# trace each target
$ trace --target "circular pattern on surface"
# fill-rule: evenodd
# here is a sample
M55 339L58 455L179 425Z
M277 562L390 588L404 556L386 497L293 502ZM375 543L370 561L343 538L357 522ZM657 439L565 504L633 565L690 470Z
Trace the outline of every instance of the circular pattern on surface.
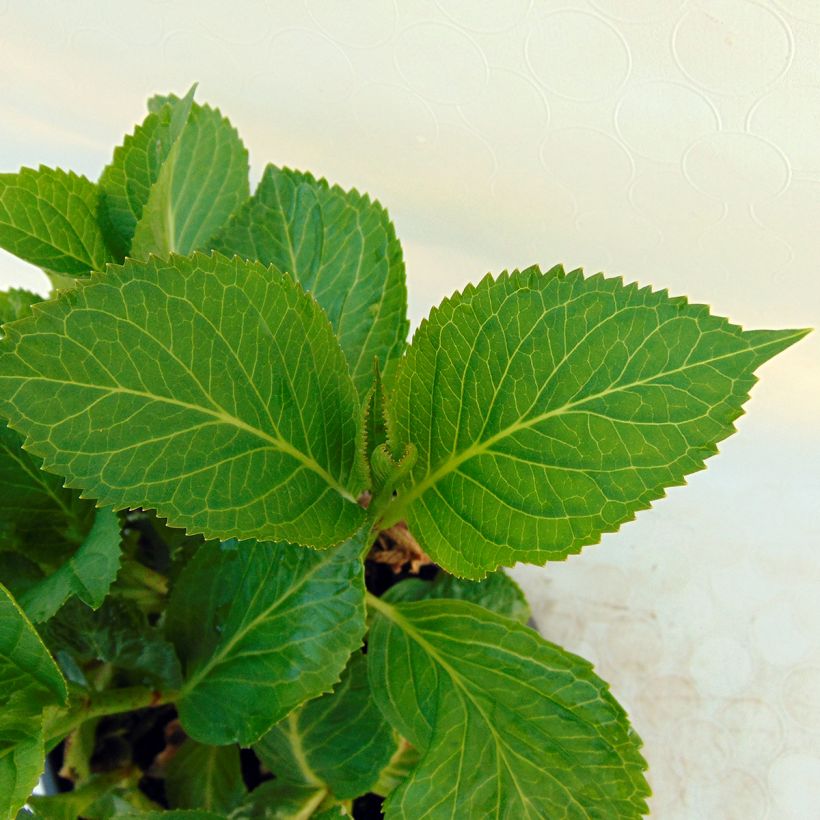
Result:
M805 242L814 238L806 234L804 223L807 214L820 214L820 181L792 179L786 191L776 198L764 200L752 206L753 215L757 222L763 226L782 233L787 236L792 236ZM820 234L815 236L820 241Z
M627 23L638 22L644 23L655 22L666 19L678 12L686 0L590 0L591 5L599 12L613 19Z
M816 816L816 811L820 801L820 757L814 757L806 754L796 753L781 757L770 767L768 780L770 791L773 799L772 816L778 820L806 820Z
M269 16L264 14L265 7L264 0L231 0L230 13L224 13L227 6L220 0L198 0L197 14L194 16L198 24L213 37L221 39L223 43L229 43L235 45L254 45L260 43L271 34L273 23ZM142 14L145 20L156 26L156 22L151 14ZM118 4L104 4L115 10ZM254 20L253 25L248 24L248 20Z
M429 145L437 139L438 127L435 116L423 99L413 92L400 85L381 83L373 83L358 87L351 96L350 104L353 117L363 139L376 148L380 146L392 154L400 156L406 151L412 151L423 145Z
M488 68L483 51L465 32L449 24L434 22L423 22L404 29L399 35L394 48L394 56L397 69L403 78L412 89L427 99L440 103L461 104L471 101L479 95L487 81Z
M783 704L786 712L795 723L804 729L814 732L820 732L820 666L806 666L791 671L786 678L783 685Z
M812 644L811 638L804 631L797 613L790 602L783 600L770 605L754 617L751 632L755 649L765 661L778 665L792 665L804 658L811 648Z
M465 29L481 33L499 33L507 30L518 24L526 15L532 4L532 0L506 0L502 4L495 0L436 0L437 7L452 21Z
M527 63L538 81L557 96L579 101L592 101L610 96L626 81L630 70L630 52L622 36L610 23L592 13L575 10L553 12L541 18L532 26L526 39L525 52Z
M772 93L760 100L749 116L750 129L780 146L794 169L803 172L820 172L820 143L818 139L818 124L820 120L820 86L789 86Z
M751 0L710 0L692 6L680 20L674 31L672 43L673 54L680 69L695 83L709 90L736 95L758 93L785 73L793 58L793 47L790 29L777 12Z
M733 765L757 769L761 761L770 762L780 751L783 741L783 721L775 710L759 698L731 699L720 712L720 724L727 730L733 752Z
M527 77L510 71L494 69L490 71L487 84L476 99L458 107L465 121L498 150L511 149L519 153L523 144L537 144L546 129L549 118L547 103L540 89Z
M703 640L693 651L690 661L690 672L700 692L707 697L728 697L740 693L750 682L752 674L752 664L748 649L737 640L720 635L716 635Z
M339 4L333 0L306 0L306 8L311 16L325 33L337 42L350 46L363 48L376 46L388 40L395 30L397 14L395 0L357 0L352 5L356 7L341 14Z
M787 160L775 146L761 138L741 132L720 132L701 139L692 145L683 158L683 168L687 179L698 190L727 202L748 202L775 196L783 191L789 182L790 172Z
M544 168L578 197L589 196L599 199L604 190L611 196L617 191L625 191L634 174L634 167L630 156L619 142L604 132L586 128L566 128L549 132L541 147L541 161Z
M648 219L661 224L678 233L682 231L696 231L708 225L717 223L723 218L726 212L725 204L695 189L686 179L679 168L667 168L645 173L635 179L630 188L629 197L634 209Z
M687 148L696 140L719 129L719 117L714 107L703 94L692 88L678 83L666 81L650 81L629 86L617 104L615 115L615 126L622 140L636 154L654 160L666 162L679 162Z

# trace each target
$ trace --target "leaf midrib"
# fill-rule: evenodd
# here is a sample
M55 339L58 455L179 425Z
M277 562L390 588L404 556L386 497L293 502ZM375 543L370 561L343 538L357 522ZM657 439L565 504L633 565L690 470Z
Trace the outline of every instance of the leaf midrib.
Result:
M497 433L482 441L477 441L441 464L421 481L413 485L411 489L396 500L395 514L400 516L413 502L444 477L455 470L466 461L484 453L500 440L554 417L571 413L584 404L623 391L649 384L659 379L697 367L705 366L775 344L782 344L785 340L780 337L763 343L692 363L687 363L679 367L656 374L646 379L642 379L608 388L575 401L568 402L561 406L527 419L521 418ZM791 338L800 338L804 333L799 330Z

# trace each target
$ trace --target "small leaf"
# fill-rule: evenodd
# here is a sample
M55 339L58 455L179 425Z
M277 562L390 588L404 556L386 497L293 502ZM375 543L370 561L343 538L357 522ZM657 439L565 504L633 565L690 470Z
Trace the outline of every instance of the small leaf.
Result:
M332 805L333 800L323 787L296 784L278 780L263 783L249 794L245 802L231 814L231 820L316 820L322 818L349 817L341 808Z
M368 657L372 688L380 707L392 725L422 751L422 759L405 782L388 797L385 807L386 818L483 817L639 818L647 809L645 798L650 792L643 775L645 763L639 752L640 741L629 726L625 714L587 662L542 639L535 631L471 603L444 599L391 605L375 598L377 614L369 636Z
M181 133L173 142L160 168L135 227L130 252L131 257L146 258L152 253L165 257L172 253L186 254L209 247L209 242L231 215L249 196L248 170L248 154L236 131L217 109L193 104ZM174 113L187 103L184 99L177 106L169 105L169 131L174 128Z
M704 464L704 460L717 452L717 443L733 432L732 422L741 414L758 366L805 335L806 330L746 331L682 299L598 275L588 278L556 268L546 273L533 269L486 279L442 303L418 329L398 371L392 405L396 438L414 442L419 450L410 485L398 499L389 521L405 519L426 552L452 574L478 579L499 565L562 559L613 531Z
M0 325L23 317L30 314L32 305L43 300L38 294L21 289L13 288L5 291L0 291ZM0 329L0 339L2 336L2 329Z
M94 183L73 173L42 167L37 170L23 168L18 174L0 174L0 246L21 258L50 271L75 276L86 276L93 270L102 270L110 258L98 220L100 190Z
M166 98L156 111L152 112L114 152L113 160L102 173L99 184L103 194L103 222L109 244L116 253L120 261L129 252L136 225L140 219L152 189L171 150L188 121L193 101L195 85L182 100L170 101Z
M44 752L42 722L42 711L48 705L65 703L67 696L66 684L58 668L31 624L4 586L0 585L0 817L13 817L26 801L37 782L44 765Z
M87 817L87 810L95 803L110 792L122 781L124 776L121 770L113 773L94 774L85 782L67 793L49 796L32 796L29 800L30 805L35 811L35 817L45 820L75 820Z
M247 793L241 774L239 749L235 746L206 746L188 738L172 758L165 769L165 789L171 807L184 809L199 808L217 812L228 812L239 804Z
M353 190L347 192L311 175L269 165L253 197L247 202L213 243L217 250L274 265L295 277L305 289L310 291L328 315L342 347L360 396L370 388L373 357L377 358L382 368L401 354L407 335L405 271L401 248L388 214L379 204Z
M366 656L356 651L333 692L311 701L291 713L253 747L264 764L278 779L297 784L326 787L338 800L354 798L371 790L383 768L387 766L396 748L392 730L382 716L371 695L367 674Z
M96 612L73 598L41 629L47 644L64 667L71 662L81 666L93 662L111 664L129 683L155 686L161 689L174 689L181 684L181 669L175 650L158 629L150 625L145 616L132 601L109 597Z
M445 598L471 602L523 624L527 623L531 616L530 607L523 592L516 582L502 570L489 573L482 581L461 579L440 571L432 582L411 578L405 579L388 590L383 599L392 603Z
M192 258L172 257L169 261L129 262L36 307L34 315L5 326L8 336L0 342L0 408L27 437L27 448L44 459L44 468L67 477L67 486L81 488L103 505L153 508L173 526L216 538L246 537L284 538L322 548L338 543L359 529L365 514L356 502L357 398L332 329L316 303L288 278L258 264L196 254Z
M357 558L362 547L361 539L352 539L338 548L318 552L283 543L252 542L203 545L182 573L172 593L167 614L166 630L183 659L186 679L177 704L184 731L200 742L218 745L232 743L251 744L302 703L332 689L352 652L361 645L365 629L363 565Z
M117 574L120 564L120 528L118 516L109 509L105 508L97 511L93 524L83 543L67 561L53 573L28 590L20 599L20 605L34 623L45 621L52 617L71 595L75 595L92 609L98 608L103 602Z

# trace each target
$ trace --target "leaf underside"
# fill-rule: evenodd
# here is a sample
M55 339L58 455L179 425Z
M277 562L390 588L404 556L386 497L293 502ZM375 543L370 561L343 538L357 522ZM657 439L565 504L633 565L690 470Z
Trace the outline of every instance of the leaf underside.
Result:
M45 467L106 506L153 508L172 525L211 537L257 537L283 539L324 547L338 543L359 529L365 513L355 502L357 398L337 342L318 305L287 277L256 263L197 254L190 258L129 262L35 307L32 316L6 326L7 337L0 342L0 408L26 437L29 450L43 458Z
M359 394L363 395L371 385L372 363L375 356L382 367L402 354L408 330L406 315L407 299L402 250L387 212L377 203L355 190L345 191L305 173L268 166L254 196L244 205L214 242L217 250L274 265L292 275L307 290L311 292L328 315L343 350Z
M387 820L462 817L509 818L638 818L648 810L644 798L650 793L642 772L647 767L639 752L640 741L629 726L625 714L587 662L542 639L537 633L516 622L464 601L436 600L381 606L370 633L368 653L372 689L381 709L392 725L422 751L422 758L407 780L389 796L385 807Z
M702 466L729 434L755 380L753 370L804 335L805 331L744 331L700 305L598 275L590 277L556 268L546 273L533 269L486 279L444 302L421 324L398 370L394 395L394 437L414 442L419 452L411 482L397 502L427 554L451 573L478 579L500 565L562 559L619 527Z
M302 703L332 689L353 651L360 647L365 629L363 566L357 558L362 543L353 539L339 547L319 552L287 544L254 542L203 545L181 574L170 599L166 630L183 660L186 678L178 703L180 719L187 733L200 742L215 744L252 744Z

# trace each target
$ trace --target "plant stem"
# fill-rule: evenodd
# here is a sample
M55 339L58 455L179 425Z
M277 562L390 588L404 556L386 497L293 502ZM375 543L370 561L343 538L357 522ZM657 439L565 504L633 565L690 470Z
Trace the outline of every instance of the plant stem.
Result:
M44 718L44 733L46 750L50 751L68 734L87 720L166 704L174 701L178 694L174 691L162 692L146 687L135 686L81 694L72 700L67 707L47 709Z
M368 606L380 612L380 613L393 620L394 608L389 604L369 592L366 592L366 602Z

